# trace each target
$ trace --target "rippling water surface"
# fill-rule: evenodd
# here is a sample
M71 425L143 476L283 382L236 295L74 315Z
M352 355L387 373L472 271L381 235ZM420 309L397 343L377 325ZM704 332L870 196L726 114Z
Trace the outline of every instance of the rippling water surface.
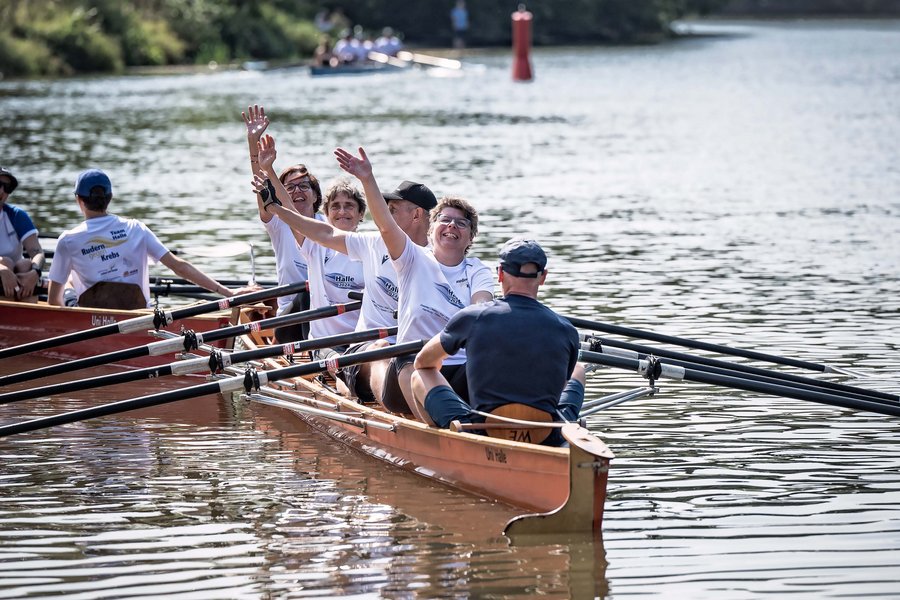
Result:
M110 172L115 188L114 210L144 219L171 248L244 240L256 243L261 277L274 265L248 186L242 107L260 101L270 114L282 164L303 160L325 181L339 173L330 153L336 145L367 147L383 188L407 179L424 181L439 194L458 193L476 202L483 220L473 253L492 261L499 243L514 234L533 234L553 252L545 300L564 313L859 369L872 377L851 383L900 394L900 27L896 21L688 24L700 37L655 47L545 50L534 55L536 82L513 85L506 54L472 54L460 78L417 73L318 80L295 71L0 83L5 159L23 182L15 197L47 233L79 221L71 190L76 173L93 164ZM896 597L900 574L900 420L879 415L695 384L663 382L659 396L624 404L590 417L589 424L615 451L602 544L565 541L513 548L498 534L514 510L421 481L322 439L275 412L217 396L0 440L0 599L65 594L72 598L467 597L632 597L751 598ZM0 407L3 422L146 393L141 385ZM638 376L603 369L590 376L589 397L638 386ZM247 256L194 260L214 275L231 278L250 275ZM38 366L42 358L0 363L3 373Z

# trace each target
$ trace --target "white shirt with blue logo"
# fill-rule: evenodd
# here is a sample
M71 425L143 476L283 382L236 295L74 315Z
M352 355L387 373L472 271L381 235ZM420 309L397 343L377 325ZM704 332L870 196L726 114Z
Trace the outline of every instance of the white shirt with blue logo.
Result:
M400 257L393 261L397 270L399 287L398 344L421 339L428 340L441 331L453 315L471 303L472 296L479 291L486 291L493 294L494 280L490 269L477 258L467 257L457 265L447 267L438 262L430 248L420 247L407 238L405 247ZM461 364L466 362L465 349L460 350L444 361L445 365Z
M348 296L350 291L362 292L364 288L363 269L362 263L352 260L346 255L320 245L307 238L299 248L308 265L308 280L310 288L310 308L317 308L353 302ZM351 311L343 314L310 322L310 338L320 338L354 331L359 317L359 311Z
M397 281L397 273L381 235L377 232L367 232L365 233L348 233L345 238L347 253L351 259L362 263L365 288L363 303L356 328L359 331L376 328L393 327L397 325L397 316L399 287ZM397 336L392 336L387 339L391 344L395 342Z

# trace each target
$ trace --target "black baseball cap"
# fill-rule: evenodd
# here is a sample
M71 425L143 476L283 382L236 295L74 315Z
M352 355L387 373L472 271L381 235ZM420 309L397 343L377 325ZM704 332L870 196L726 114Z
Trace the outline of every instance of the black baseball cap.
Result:
M545 252L536 241L527 239L513 238L505 243L501 249L499 255L501 269L505 272L516 277L529 278L537 278L546 267L547 259ZM523 273L519 270L527 263L534 263L538 269L536 273Z
M409 181L404 181L392 192L384 193L383 196L386 201L395 200L406 200L428 211L434 208L437 204L437 199L431 190L423 184Z

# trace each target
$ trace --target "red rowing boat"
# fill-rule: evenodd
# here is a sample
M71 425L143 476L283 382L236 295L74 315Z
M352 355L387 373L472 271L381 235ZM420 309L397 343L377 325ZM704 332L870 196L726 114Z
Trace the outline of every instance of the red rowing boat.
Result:
M150 310L120 310L89 308L56 307L41 303L25 303L0 300L0 349L113 324L140 316L152 314ZM43 356L66 360L87 357L143 345L159 340L145 331L138 331L102 337L48 349L37 353ZM164 329L176 333L183 327L199 332L230 325L228 317L219 313L215 315L202 315L177 321ZM127 366L140 367L155 366L172 362L172 356L152 356L136 358L126 362Z

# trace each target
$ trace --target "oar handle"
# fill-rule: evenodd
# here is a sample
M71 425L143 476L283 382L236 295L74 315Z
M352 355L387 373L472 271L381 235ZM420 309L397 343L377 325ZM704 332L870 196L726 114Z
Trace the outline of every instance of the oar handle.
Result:
M333 305L267 319L209 331L197 337L200 343L220 340L251 332L301 323L360 310L362 303L357 301L343 304Z

